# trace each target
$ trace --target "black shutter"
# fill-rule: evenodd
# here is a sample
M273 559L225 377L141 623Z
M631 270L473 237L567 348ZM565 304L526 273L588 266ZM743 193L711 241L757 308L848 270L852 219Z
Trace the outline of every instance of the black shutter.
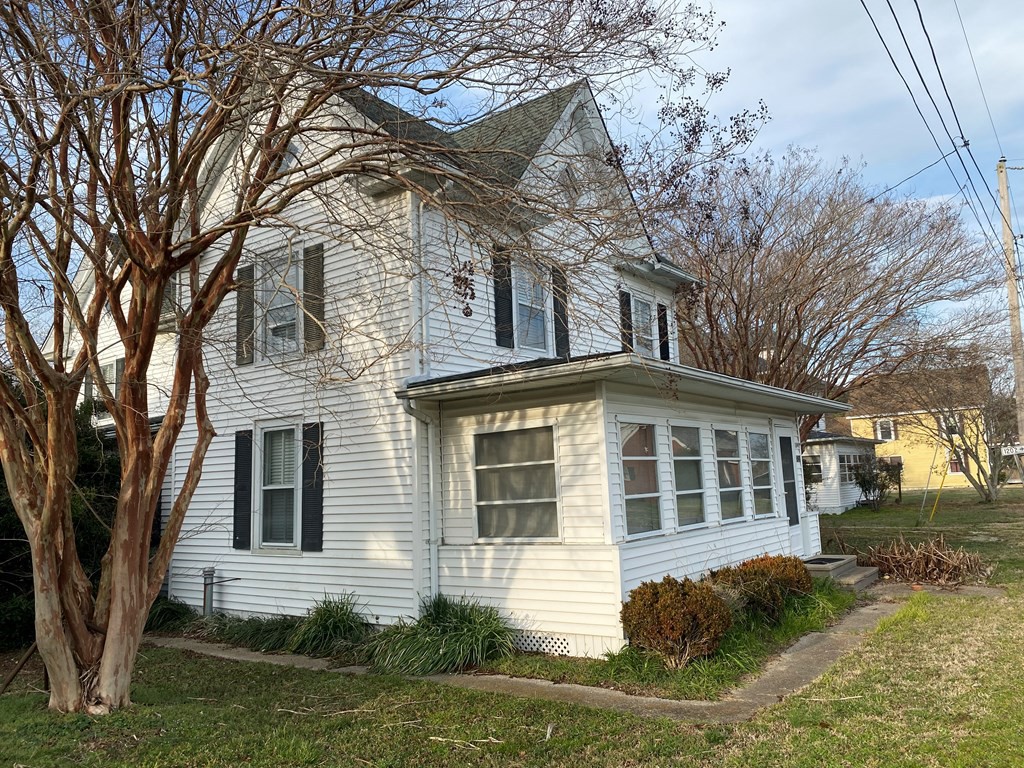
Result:
M112 392L115 398L120 394L125 366L125 358L117 358L115 362L115 378L114 385Z
M255 314L255 269L253 265L238 268L237 276L236 301L236 364L241 365L252 364L254 360Z
M158 495L156 502L156 506L151 531L150 548L157 548L160 543L162 532L162 491Z
M233 549L251 549L252 509L252 468L253 434L251 430L242 430L235 433L234 496L233 519Z
M553 317L555 341L555 351L556 357L569 359L570 355L570 341L568 319L568 286L566 273L561 267L556 265L552 269L551 279L552 283Z
M660 359L667 361L671 359L671 351L669 335L668 309L666 305L662 304L657 304L657 326L659 343Z
M322 421L303 424L301 508L301 550L318 552L323 550L323 475L322 452Z
M633 325L631 295L628 291L620 290L619 295L620 323L622 350L628 352L633 352Z
M492 264L492 276L494 288L494 316L496 344L501 347L514 348L514 342L512 273L510 256L503 254L494 254Z
M305 248L303 252L303 302L304 306L303 325L304 348L307 353L323 349L325 340L323 324L324 320L324 249L323 244L316 244Z

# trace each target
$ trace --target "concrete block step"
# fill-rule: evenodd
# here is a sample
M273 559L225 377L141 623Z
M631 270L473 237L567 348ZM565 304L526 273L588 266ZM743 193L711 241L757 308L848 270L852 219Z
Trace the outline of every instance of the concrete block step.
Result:
M842 575L850 572L857 567L856 555L842 555L823 554L803 559L805 564L813 578L830 578L838 581Z
M846 572L836 579L837 583L846 588L856 591L861 591L871 586L879 579L877 567L870 567L858 566Z

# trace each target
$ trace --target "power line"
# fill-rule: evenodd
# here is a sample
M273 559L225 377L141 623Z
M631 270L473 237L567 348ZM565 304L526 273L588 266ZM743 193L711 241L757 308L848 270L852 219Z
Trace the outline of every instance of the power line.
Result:
M868 201L869 203L896 189L917 176L942 162L957 150L954 149L941 156L940 158L925 166L898 182L888 187L875 195Z
M952 0L968 51L977 82L997 146L1001 156L1004 154L984 89L982 83L971 45L966 30L960 11L957 0Z

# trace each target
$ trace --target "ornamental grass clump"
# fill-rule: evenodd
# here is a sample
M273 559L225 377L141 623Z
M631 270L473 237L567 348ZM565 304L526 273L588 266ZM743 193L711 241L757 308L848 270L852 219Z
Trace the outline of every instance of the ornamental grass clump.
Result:
M183 629L196 620L198 614L192 607L179 600L159 596L154 602L150 610L145 627L145 632L175 632Z
M732 615L728 605L714 590L712 584L667 576L659 582L646 582L631 591L621 610L621 619L625 633L631 645L659 654L670 668L681 668L692 659L709 655L715 652L732 623Z
M336 656L350 652L364 642L371 633L371 625L364 617L355 594L342 594L335 596L326 596L315 604L292 635L288 646L290 651L315 657Z
M415 622L402 621L385 629L368 641L364 649L366 657L374 671L397 674L422 675L457 672L514 654L516 631L497 609L467 597L453 598L439 594L421 602L421 617Z

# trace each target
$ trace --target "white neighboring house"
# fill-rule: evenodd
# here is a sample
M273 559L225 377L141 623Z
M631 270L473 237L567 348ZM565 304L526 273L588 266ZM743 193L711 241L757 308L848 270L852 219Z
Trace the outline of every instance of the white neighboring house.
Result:
M822 418L809 433L803 444L803 455L804 481L807 486L807 504L821 514L840 514L857 506L862 498L862 492L855 481L855 468L867 459L875 457L875 447L880 441L826 430L825 418Z
M379 259L378 230L336 237L317 202L307 202L290 216L298 233L290 238L279 229L254 229L249 238L252 259L239 268L240 290L226 301L208 336L233 341L230 353L209 353L210 417L217 429L169 571L169 594L198 607L203 601L203 568L216 568L215 610L246 614L301 613L326 594L355 593L378 625L417 615L419 599L437 592L473 595L515 617L526 649L594 656L621 647L620 603L630 588L668 573L691 577L765 552L813 556L821 549L816 512L805 507L796 417L845 410L841 404L679 365L673 292L693 279L656 254L640 237L583 270L552 262L541 273L504 252L452 290L452 268L481 258L440 213L411 192L368 185L338 192L388 223L388 244L407 256L400 264ZM540 185L573 172L553 166L571 155L563 145L583 134L604 149L610 143L588 86L576 85L488 117L453 137L458 142L492 141L514 148L522 163L508 162L513 183ZM196 433L190 419L178 445L169 482L179 488ZM345 382L330 373L339 367L362 374ZM621 179L624 214L637 216ZM294 299L322 295L303 311Z

